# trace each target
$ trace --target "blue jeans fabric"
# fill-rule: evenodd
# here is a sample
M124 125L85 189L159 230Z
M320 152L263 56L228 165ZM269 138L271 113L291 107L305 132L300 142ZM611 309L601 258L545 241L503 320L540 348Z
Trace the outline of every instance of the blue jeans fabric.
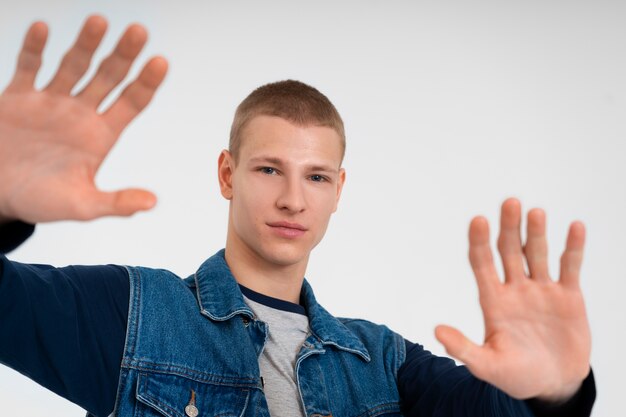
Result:
M223 249L205 262L193 276L183 280L168 271L138 267L128 267L131 287L127 337L122 363L115 415L132 416L182 416L192 397L201 415L238 416L269 416L258 366L258 356L263 349L267 333L266 325L257 319L244 301L241 292L226 263ZM306 415L362 416L400 415L400 399L397 386L397 373L405 358L405 343L403 338L385 327L362 320L348 320L335 318L317 303L309 284L305 280L302 293L312 332L296 358L296 375L302 404Z

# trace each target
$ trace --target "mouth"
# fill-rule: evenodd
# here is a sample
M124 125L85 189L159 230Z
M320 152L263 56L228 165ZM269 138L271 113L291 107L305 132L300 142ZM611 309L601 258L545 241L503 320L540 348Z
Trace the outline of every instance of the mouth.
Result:
M308 229L300 224L282 221L280 222L266 223L278 236L286 238L295 238L303 235Z
M307 228L301 225L296 223L292 223L284 221L279 221L281 222L267 223L268 226L273 227L282 228L293 229L303 231L309 230Z

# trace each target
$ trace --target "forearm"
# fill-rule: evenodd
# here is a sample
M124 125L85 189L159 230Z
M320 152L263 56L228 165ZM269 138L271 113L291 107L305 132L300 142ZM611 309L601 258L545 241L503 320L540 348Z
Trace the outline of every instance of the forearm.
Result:
M0 362L14 369L61 396L79 405L97 416L105 416L112 411L114 403L125 336L129 288L128 277L124 268L115 266L74 267L56 268L46 265L30 265L13 262L0 254Z
M492 417L500 416L515 417L533 417L532 411L524 401L515 400L491 385L477 379L464 366L456 366L451 359L434 357L429 359L425 358L402 368L399 374L399 386L404 416L417 417L445 416L458 417L471 417L475 416Z
M458 366L450 359L436 356L425 350L420 346L407 342L407 359L398 374L398 386L402 400L404 414L408 416L421 416L446 415L457 417L468 416L489 416L558 417L562 416L581 417L589 417L595 398L595 387L592 374L585 380L581 389L569 402L557 405L549 404L536 400L516 400L495 387L475 377L463 366Z
M595 378L591 369L588 375L577 392L567 401L556 404L535 399L526 400L536 417L587 417L591 415L591 412L596 396Z

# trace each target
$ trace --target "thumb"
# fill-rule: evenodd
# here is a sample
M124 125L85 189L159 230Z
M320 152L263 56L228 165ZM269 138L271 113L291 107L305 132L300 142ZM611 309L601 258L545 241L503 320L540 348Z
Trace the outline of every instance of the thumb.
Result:
M143 211L148 210L154 207L157 201L156 197L152 192L142 189L136 189L127 189L111 192L106 192L96 191L97 194L94 197L94 210L92 218L96 218L106 216L129 216L139 211Z
M471 341L458 330L452 327L445 325L440 325L435 328L435 335L438 341L443 344L448 354L464 363L471 369L476 361L477 361L480 354L481 347Z

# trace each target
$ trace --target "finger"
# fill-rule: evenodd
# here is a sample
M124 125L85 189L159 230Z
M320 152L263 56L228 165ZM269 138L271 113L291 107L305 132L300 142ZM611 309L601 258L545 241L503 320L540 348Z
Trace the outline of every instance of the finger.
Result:
M42 54L48 35L48 28L46 24L42 22L35 22L30 27L26 33L22 48L18 57L16 70L12 80L6 90L9 91L27 91L33 89L36 76L41 65L42 59Z
M126 76L133 62L147 41L147 32L140 24L134 24L129 26L119 41L113 53L103 60L98 69L94 77L82 91L76 96L81 100L96 108L104 99Z
M472 342L460 331L452 327L444 325L440 325L435 328L435 335L438 341L445 347L446 351L450 356L459 360L465 364L473 374L480 377L485 374L485 354L482 347Z
M129 216L139 211L149 210L155 206L157 200L155 195L147 190L139 189L127 189L113 192L107 192L95 191L90 200L93 202L90 212L85 214L85 220L98 218L105 216Z
M165 77L168 67L167 61L161 57L155 57L147 63L139 75L138 78L126 87L120 96L102 116L105 121L110 127L112 131L119 135L124 128L147 106Z
M533 280L546 282L550 281L548 268L547 243L545 233L546 222L545 217L545 212L540 209L533 209L528 212L527 231L527 240L524 249L524 253L527 260L530 276Z
M54 77L46 88L46 90L54 93L65 94L69 94L76 84L88 70L93 54L100 43L106 31L107 23L103 17L95 15L89 17L85 22L79 35L74 44L64 57L57 72Z
M501 211L500 232L498 240L498 249L502 259L505 276L505 282L510 283L518 281L525 277L523 254L521 244L520 228L521 220L521 207L520 203L517 199L511 198L505 201L502 205Z
M585 239L585 228L582 222L576 221L571 224L568 235L565 250L561 257L561 268L559 281L564 285L569 286L579 286L579 278L583 255Z
M493 259L489 238L489 226L487 221L484 217L478 216L471 220L469 231L469 258L472 269L476 278L480 294L482 295L488 293L494 285L499 284L499 280Z

